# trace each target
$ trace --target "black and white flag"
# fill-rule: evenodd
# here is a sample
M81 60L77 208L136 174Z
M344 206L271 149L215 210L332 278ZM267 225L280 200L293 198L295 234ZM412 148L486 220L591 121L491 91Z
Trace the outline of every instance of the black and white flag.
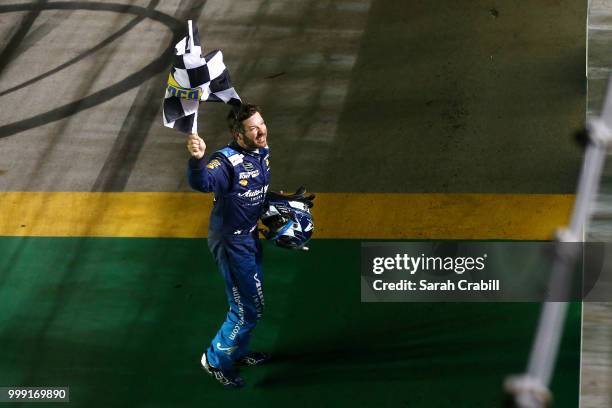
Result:
M221 50L215 50L202 57L202 50L198 30L189 19L188 24L188 35L175 45L175 60L167 84L163 106L163 117L164 125L186 133L197 133L197 115L199 103L203 101L223 102L238 107L241 103L240 98L232 85L229 73L223 61L223 56Z

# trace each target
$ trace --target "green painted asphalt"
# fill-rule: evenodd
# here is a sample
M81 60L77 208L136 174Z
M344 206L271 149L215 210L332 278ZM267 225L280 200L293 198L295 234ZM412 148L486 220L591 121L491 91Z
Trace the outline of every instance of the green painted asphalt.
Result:
M194 406L305 407L320 406L465 407L491 407L499 405L503 376L523 371L540 308L537 304L384 303L360 304L359 271L360 240L315 240L307 253L286 251L267 245L264 258L266 307L264 318L256 330L252 348L271 351L277 359L271 365L244 369L247 388L237 391L224 389L198 367L200 355L224 318L227 309L222 282L202 239L34 238L0 238L0 297L2 308L0 315L0 386L70 386L71 407L126 406L143 407ZM580 332L580 304L572 304L552 387L557 407L576 407L578 399Z

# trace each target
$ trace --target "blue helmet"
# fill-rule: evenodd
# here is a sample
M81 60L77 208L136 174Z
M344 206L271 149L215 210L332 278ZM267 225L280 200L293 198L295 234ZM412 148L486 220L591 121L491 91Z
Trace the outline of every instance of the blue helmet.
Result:
M314 221L310 211L313 205L312 200L316 197L312 194L305 196L304 194L305 190L302 186L295 194L285 195L273 192L268 192L268 205L266 210L261 219L262 223L269 229L264 234L267 239L273 241L280 247L291 249L308 249L304 246L311 238L314 228Z

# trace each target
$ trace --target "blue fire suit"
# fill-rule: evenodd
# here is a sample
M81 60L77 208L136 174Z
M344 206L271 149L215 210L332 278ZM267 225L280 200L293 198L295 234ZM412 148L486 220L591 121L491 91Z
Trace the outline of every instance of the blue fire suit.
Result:
M188 177L190 185L193 189L204 192L214 192L215 201L211 214L208 237L208 244L225 283L225 289L230 309L224 322L206 351L209 363L215 368L227 369L232 367L232 363L247 353L251 333L262 315L264 303L263 294L262 250L258 237L257 222L264 210L266 193L268 188L270 175L269 152L268 148L260 148L253 151L246 150L234 143L227 146L213 153L208 160L191 158L188 167Z

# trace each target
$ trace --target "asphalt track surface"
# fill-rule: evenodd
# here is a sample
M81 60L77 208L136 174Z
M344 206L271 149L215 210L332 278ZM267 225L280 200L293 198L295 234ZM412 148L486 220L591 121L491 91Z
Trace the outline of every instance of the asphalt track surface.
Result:
M436 234L422 221L419 235L405 236L389 227L388 238L476 238L485 233L463 227L486 198L503 204L505 194L536 194L546 201L546 214L567 212L567 196L573 192L582 154L568 135L581 124L585 113L585 3L576 1L544 1L529 5L514 1L481 2L309 1L212 1L55 2L41 1L0 4L0 102L0 192L164 192L171 195L189 190L186 183L184 138L161 126L160 107L171 49L187 17L196 20L206 47L223 49L234 83L243 98L262 105L270 130L275 189L290 189L302 184L319 193L378 193L380 198L350 214L349 224L367 224L368 215L387 205L391 193L431 196L425 209L445 207L448 197L430 193L474 193L452 212L441 222L450 227ZM533 304L360 304L358 286L359 236L348 236L338 229L313 242L309 254L288 253L266 246L267 314L256 333L254 346L275 352L277 363L244 372L250 386L235 394L222 389L197 368L200 353L226 312L222 288L202 235L192 239L171 239L160 233L155 238L95 237L58 232L40 238L27 231L7 233L5 218L0 241L0 298L5 311L0 318L0 385L71 385L73 406L155 406L209 404L256 406L367 406L466 407L499 405L503 376L523 371L540 306ZM553 387L556 407L577 406L580 346L580 306L571 306ZM211 150L228 141L223 122L226 106L203 106L199 127ZM507 222L486 233L489 239L547 239L529 228L510 238L504 231L515 227L516 214L506 205ZM83 207L76 201L65 207L64 213L93 212L89 218L104 223L104 207ZM189 223L189 217L179 210L167 217L167 224ZM49 216L52 228L65 218L60 210ZM30 209L25 194L9 204ZM342 218L342 207L336 208L323 218ZM317 211L331 211L325 198Z
M585 5L580 1L543 2L527 7L517 2L418 2L363 1L343 2L305 1L290 7L282 1L227 2L211 1L139 1L130 6L101 2L23 2L21 6L0 5L4 45L0 93L4 106L0 115L1 180L2 191L187 191L182 163L186 159L183 138L162 126L159 109L172 45L182 34L181 20L197 19L205 46L223 49L235 84L245 99L263 105L277 168L272 187L288 189L303 183L314 191L563 193L573 193L581 156L568 134L584 120ZM200 116L200 132L213 150L229 140L223 120L227 107L211 104Z

